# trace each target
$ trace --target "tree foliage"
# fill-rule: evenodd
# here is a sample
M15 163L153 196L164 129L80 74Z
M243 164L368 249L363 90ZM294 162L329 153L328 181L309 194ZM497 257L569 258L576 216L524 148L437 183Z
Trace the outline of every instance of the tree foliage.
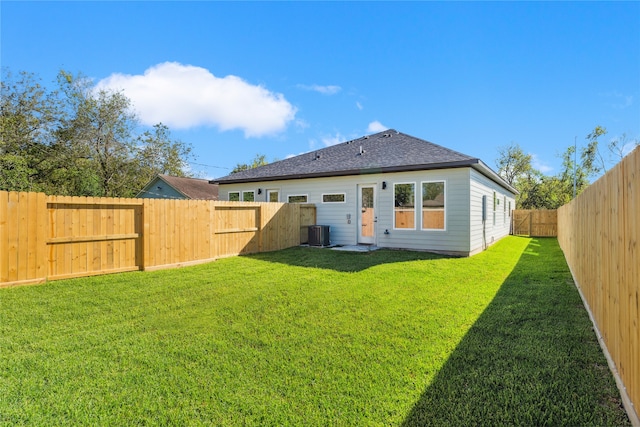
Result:
M576 153L577 146L571 145L561 154L562 162L562 170L554 176L547 176L533 167L531 155L527 155L516 143L499 149L499 156L496 163L500 175L519 191L516 200L516 209L556 209L570 201L575 195L579 194L590 184L590 180L606 169L604 159L599 149L598 138L606 134L606 129L597 125L592 132L587 135L587 144ZM617 147L619 143L613 142L612 147Z
M43 191L49 194L124 197L133 197L155 174L162 173L183 176L187 174L191 150L189 145L171 138L170 130L164 124L157 124L151 129L143 129L133 111L131 102L122 92L97 90L89 79L62 71L58 75L56 90L47 91L33 74L22 72L15 76L7 69L3 69L0 121L0 189L18 191Z
M250 164L243 163L243 164L239 163L235 166L231 173L236 173L238 172L256 168L270 163L266 160L266 156L263 154L256 154L253 160Z
M627 154L631 152L634 148L640 145L640 140L636 138L630 141L625 133L618 137L610 139L606 146L606 150L600 145L598 139L607 135L608 131L604 127L596 126L592 132L587 137L591 149L596 152L594 168L599 171L607 171L608 167L617 163Z
M499 148L499 157L497 163L499 173L509 184L513 185L518 180L529 174L532 170L532 156L529 154L525 154L521 147L516 143L512 142L510 145Z

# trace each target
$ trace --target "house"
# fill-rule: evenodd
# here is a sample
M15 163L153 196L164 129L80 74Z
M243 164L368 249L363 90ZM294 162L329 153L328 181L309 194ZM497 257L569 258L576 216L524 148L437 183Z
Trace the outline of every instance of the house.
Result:
M159 174L154 178L140 191L136 197L141 198L185 199L206 200L218 200L218 186L210 183L209 180L174 176Z
M220 200L260 201L316 204L317 225L329 225L331 244L340 245L370 244L380 247L422 250L455 255L468 256L479 252L509 233L511 214L517 191L481 160L391 129L372 135L363 137L249 170L239 172L211 181L219 185Z

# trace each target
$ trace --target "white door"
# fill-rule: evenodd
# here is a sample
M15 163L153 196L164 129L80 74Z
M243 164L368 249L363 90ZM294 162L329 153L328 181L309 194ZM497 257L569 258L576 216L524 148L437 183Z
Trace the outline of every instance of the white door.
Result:
M358 192L358 243L367 244L375 244L375 226L377 219L375 211L375 185L359 185Z

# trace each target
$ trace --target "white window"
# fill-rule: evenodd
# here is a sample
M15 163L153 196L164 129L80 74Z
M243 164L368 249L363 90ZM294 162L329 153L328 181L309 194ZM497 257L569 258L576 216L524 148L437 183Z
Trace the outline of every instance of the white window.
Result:
M229 192L228 195L228 200L231 201L239 201L240 199L240 193L238 192Z
M497 225L496 224L496 208L499 201L497 197L495 190L493 193L493 226Z
M243 199L241 199L245 202L251 202L255 201L255 192L253 191L243 191Z
M346 199L346 197L345 193L336 193L334 194L323 194L322 197L322 202L325 203L345 203Z
M507 216L506 211L507 205L506 196L503 196L503 223L506 223L506 218Z
M288 203L307 203L308 199L308 195L288 195Z
M415 229L415 200L416 198L415 183L398 183L394 185L394 229Z
M429 230L445 230L445 181L435 181L433 182L422 182L422 229Z
M267 192L267 201L270 202L279 202L279 191L276 189L268 189Z

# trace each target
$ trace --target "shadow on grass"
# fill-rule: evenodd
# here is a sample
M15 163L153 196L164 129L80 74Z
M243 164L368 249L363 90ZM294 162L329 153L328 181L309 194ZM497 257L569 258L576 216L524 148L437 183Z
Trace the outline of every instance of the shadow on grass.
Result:
M243 257L269 262L295 266L328 269L340 272L355 272L362 271L377 265L422 260L429 260L447 258L447 256L424 252L382 249L376 251L366 252L352 252L336 251L326 248L295 247L279 251L247 255Z
M549 425L584 426L629 425L629 421L621 405L620 397L604 357L599 347L588 316L582 304L556 239L533 239L491 303L468 332L405 419L403 426L432 425L514 425L537 426Z

